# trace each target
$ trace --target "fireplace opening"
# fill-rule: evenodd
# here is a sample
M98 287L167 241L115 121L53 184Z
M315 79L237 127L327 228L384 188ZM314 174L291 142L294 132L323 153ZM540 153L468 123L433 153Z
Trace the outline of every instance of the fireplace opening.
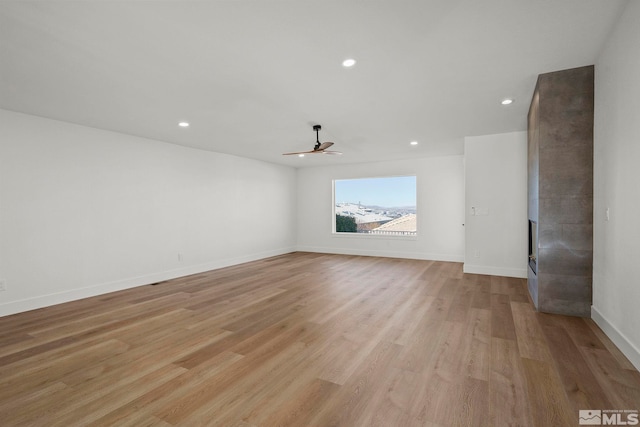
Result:
M529 256L528 254L529 261L529 265L535 275L537 272L538 244L537 223L533 221L529 220Z

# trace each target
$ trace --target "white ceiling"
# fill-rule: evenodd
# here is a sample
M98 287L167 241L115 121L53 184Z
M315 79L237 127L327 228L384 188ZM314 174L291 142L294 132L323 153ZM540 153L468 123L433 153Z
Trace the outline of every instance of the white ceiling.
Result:
M0 108L178 144L298 167L462 153L464 136L526 130L526 115L537 74L592 64L627 0L437 0L243 1L4 1L0 2ZM283 157L280 153L311 149L315 140L312 124L321 124L320 141L333 141L344 156ZM340 63L350 56L359 62L351 69L344 69ZM499 102L506 97L515 97L515 103L505 108ZM192 124L185 130L176 125L182 119ZM420 141L418 147L409 147L410 140Z

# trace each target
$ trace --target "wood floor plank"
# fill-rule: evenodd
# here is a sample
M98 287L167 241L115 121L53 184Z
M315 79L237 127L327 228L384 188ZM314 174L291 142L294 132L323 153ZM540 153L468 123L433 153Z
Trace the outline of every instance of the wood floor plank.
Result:
M513 341L496 338L491 338L491 375L489 383L490 402L489 411L489 420L491 425L498 426L533 426L531 415L531 407L527 404L528 400L526 381L517 344Z
M574 345L569 335L564 328L556 326L543 326L543 332L547 340L557 371L565 389L565 393L571 398L569 400L575 411L586 408L612 408L612 404L606 393L598 383L578 348Z
M284 406L289 406L292 399L297 399L298 395L315 381L319 381L323 384L333 384L327 391L330 395L341 387L337 384L319 379L317 374L318 370L314 369L318 359L319 354L314 352L313 348L306 347L292 359L287 361L284 367L288 375L284 375L276 369L270 371L267 375L260 378L262 384L269 380L269 386L261 385L255 388L249 399L243 400L239 403L242 407L226 413L226 419L221 421L230 422L241 413L243 420L255 425L265 425L268 418L274 419L274 413ZM312 410L314 414L321 409L319 405ZM279 391L274 394L273 389ZM303 416L308 419L308 415Z
M334 396L333 400L329 399L326 406L310 421L309 425L358 425L358 420L362 418L365 411L375 409L374 401L371 399L378 389L379 385L385 381L387 374L385 370L392 360L397 357L400 351L400 346L391 342L381 341L362 361L358 369Z
M572 426L578 424L578 415L574 410L571 403L568 399L558 373L554 368L551 363L542 362L530 359L522 358L521 360L527 384L527 395L534 426Z
M424 318L435 298L435 297L423 295L412 297L412 308L407 308L408 312L403 317L395 326L397 328L397 332L393 338L393 341L398 344L406 347L411 342L412 337L416 336L416 331L420 325L420 320Z
M486 381L463 377L453 379L447 379L440 376L433 371L425 377L422 389L417 393L411 409L412 418L426 425L431 424L446 426L454 425L465 426L490 426L488 414L489 400L488 385Z
M146 318L146 316L140 317L138 313L142 312L146 313L153 309L162 312L171 311L171 308L176 305L176 300L191 298L188 294L182 293L176 293L165 297L149 300L141 303L120 308L111 312L88 316L72 322L67 322L61 325L56 324L31 331L30 335L37 337L42 335L55 339L76 335L98 328L104 328L105 325L112 323L122 324L126 320L134 321Z
M640 409L640 374L591 320L536 313L523 279L465 274L460 263L297 252L10 316L0 318L0 426L138 426L209 425L229 427L288 426L520 426L577 426L578 409Z
M481 309L491 309L491 276L471 274L468 274L464 276L466 282L472 285L473 295L471 307Z
M500 293L492 293L491 298L492 328L491 327L493 337L498 338L516 340L517 338L510 302L509 295Z
M64 376L62 380L65 384L79 388L91 387L92 389L106 391L112 386L108 379L119 378L124 378L131 381L157 368L159 359L167 364L175 360L179 360L187 354L220 340L229 335L229 331L219 331L211 331L210 335L191 334L185 331L169 334L161 339L156 340L153 345L141 346L101 361L100 363L92 364L87 363L83 366Z
M580 349L589 368L612 404L608 409L624 410L627 409L635 409L640 403L640 373L637 371L630 371L619 366L615 357L605 350L589 347L581 347Z
M459 279L456 291L452 299L452 303L447 316L447 320L452 321L465 322L470 309L473 297L473 288L469 283Z
M490 422L485 416L487 408L489 404L488 382L471 378L467 378L457 385L455 392L455 400L459 402L466 402L446 418L451 421L451 425L470 426L491 426Z
M592 319L585 319L584 322L605 347L608 352L613 356L621 368L633 371L638 372L633 365L625 355L621 351L605 334Z
M17 362L20 363L33 357L48 358L51 356L50 352L70 347L83 342L88 342L99 341L101 337L112 331L117 330L145 318L159 315L174 310L170 307L166 306L152 311L140 312L130 317L120 320L110 321L73 335L63 337L10 354L0 357L0 367L7 365L11 365Z
M155 414L159 418L171 423L182 422L190 418L196 419L205 417L209 410L219 410L229 404L229 399L218 398L216 405L208 403L212 396L221 396L226 395L230 400L234 395L230 397L228 391L234 387L241 380L255 376L262 372L279 364L286 364L287 357L297 354L306 346L298 340L308 332L308 328L298 326L293 329L276 336L271 340L257 348L237 363L233 365L226 371L217 376L214 381L209 382L202 387L193 391ZM188 365L189 369L196 367L201 363L205 363L209 356L199 363ZM197 411L203 409L204 413Z
M247 356L211 380L207 387L187 396L189 410L175 411L168 415L165 411L158 413L159 417L173 424L200 425L205 425L213 419L220 423L225 425L225 419L238 419L239 414L243 413L245 402L251 406L256 402L250 398L255 395L262 396L266 393L273 392L268 386L273 385L277 388L290 365L291 361L300 359L306 347L300 341L292 340L289 345L281 346L264 346L269 348L257 359ZM215 400L211 400L212 396L216 396Z
M488 381L490 376L492 355L491 350L491 310L470 308L465 325L465 336L462 341L462 348L460 353L455 357L460 359L460 370L470 377L475 379Z
M29 367L29 369L16 369L10 373L5 374L0 381L0 400L13 395L21 393L29 392L34 389L49 385L51 383L63 380L66 375L73 372L82 364L91 365L102 361L112 356L126 352L128 345L117 340L109 340L88 347L84 347L75 352L66 355L57 359L47 361Z
M322 407L324 402L331 399L332 397L341 387L337 384L319 379L315 379L295 394L292 399L283 404L264 421L261 425L280 425L305 427L309 425L309 420L313 419Z
M71 402L63 408L55 411L55 421L49 425L53 426L65 427L73 424L80 425L86 425L102 417L115 409L125 405L129 402L169 381L185 372L185 369L174 365L165 365L129 384L125 387L116 388L99 399L95 399L81 405Z
M418 322L415 332L404 345L400 355L394 364L398 368L411 371L417 373L422 373L435 357L437 353L438 347L434 344L441 339L440 331L444 324L444 319L448 311L449 303L446 299L437 298L430 304L429 308Z
M593 348L604 349L604 345L598 337L587 325L584 318L559 315L552 315L541 313L537 314L538 323L543 327L555 327L563 329L571 339L571 340L576 346Z
M135 424L136 420L150 418L169 424L152 414L172 404L193 390L202 386L225 369L244 357L230 352L223 352L195 368L185 372L158 386L95 420L90 424L95 426L116 425L127 423Z
M547 343L538 320L538 317L532 305L528 303L512 302L510 304L517 340L519 353L521 357L538 360L544 362L550 362L552 359Z

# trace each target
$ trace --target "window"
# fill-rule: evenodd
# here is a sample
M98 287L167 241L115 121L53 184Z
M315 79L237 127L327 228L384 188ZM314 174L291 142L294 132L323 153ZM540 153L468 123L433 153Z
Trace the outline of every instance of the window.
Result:
M394 177L385 177L357 179L334 180L334 233L355 233L371 235L404 236L417 236L416 195L416 176L398 176Z

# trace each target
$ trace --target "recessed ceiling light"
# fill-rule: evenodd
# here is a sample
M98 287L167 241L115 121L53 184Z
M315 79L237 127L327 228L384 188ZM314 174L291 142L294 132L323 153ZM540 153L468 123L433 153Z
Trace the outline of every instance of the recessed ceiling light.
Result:
M303 154L298 154L298 157L303 158L301 157L305 157L305 155Z
M187 122L186 122L182 121L184 122L180 122L177 124L181 127L189 127L189 123Z
M356 60L351 58L347 59L345 59L342 64L345 68L349 68L354 66L356 62Z
M418 145L418 141L412 141L411 140L410 145L414 146Z
M512 99L507 99L509 98L505 99L500 103L503 105L507 105L512 104L514 100Z

